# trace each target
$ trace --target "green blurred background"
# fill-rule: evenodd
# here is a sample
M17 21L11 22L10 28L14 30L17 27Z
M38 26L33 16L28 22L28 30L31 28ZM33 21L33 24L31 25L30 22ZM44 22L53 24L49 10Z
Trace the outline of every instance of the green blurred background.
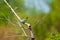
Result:
M8 2L16 12L22 19L26 17L28 17L27 22L31 24L32 25L32 29L36 40L60 40L60 0L7 0ZM22 28L19 28L18 24L17 26L17 21L18 21L14 14L13 13L10 9L4 2L3 0L0 0L0 40L24 40L27 38L19 36L14 36L17 35L23 35L23 33L21 29ZM15 37L4 37L7 36L11 36L9 35L13 36ZM26 32L28 31L26 30L25 30ZM23 26L25 26L24 24ZM26 26L25 28L27 28Z

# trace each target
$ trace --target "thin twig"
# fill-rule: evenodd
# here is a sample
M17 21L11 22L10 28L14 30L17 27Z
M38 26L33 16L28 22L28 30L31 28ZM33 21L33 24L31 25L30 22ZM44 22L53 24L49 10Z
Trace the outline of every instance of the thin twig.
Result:
M5 0L4 1L8 6L17 18L18 20L22 20L20 18L11 6L12 5L8 5L10 4ZM21 27L22 31L24 32L25 36L27 35L23 28ZM22 26L22 25L19 24L19 26Z

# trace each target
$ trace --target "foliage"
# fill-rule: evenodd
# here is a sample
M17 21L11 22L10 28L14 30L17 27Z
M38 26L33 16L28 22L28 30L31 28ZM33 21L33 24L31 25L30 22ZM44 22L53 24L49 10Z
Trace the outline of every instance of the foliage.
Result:
M51 7L51 11L47 14L43 12L36 12L36 9L35 8L33 8L32 9L28 7L27 9L26 6L24 5L24 0L7 0L8 2L12 6L13 9L15 9L16 12L21 18L24 18L28 16L28 19L27 22L29 22L32 25L32 29L35 36L36 40L60 40L60 0L54 0L55 1L48 5ZM12 12L9 7L6 5L3 0L0 0L0 26L3 26L6 27L8 25L8 27L12 27L12 29L17 30L18 29L18 34L20 29L20 28L15 26L13 27L13 25L9 23L9 21L6 20L9 19L12 23L16 23L17 22L17 19ZM32 11L30 12L31 13L31 15L29 14L29 15L27 15L27 13L26 12L27 10ZM37 13L39 13L37 14ZM16 8L16 9L15 8ZM14 28L15 27L15 28ZM19 37L18 38L19 38Z

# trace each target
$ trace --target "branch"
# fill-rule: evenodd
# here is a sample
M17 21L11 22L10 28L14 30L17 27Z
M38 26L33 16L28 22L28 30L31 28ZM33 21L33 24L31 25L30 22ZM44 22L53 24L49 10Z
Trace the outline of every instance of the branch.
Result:
M18 20L22 20L20 18L11 6L12 5L8 5L10 4L5 0L4 1L14 14L17 18ZM19 24L19 25L24 33L27 38L26 34L27 35L24 30L22 26L22 25Z
M29 23L25 23L26 26L27 24L30 34L31 40L35 40L32 30L31 25Z

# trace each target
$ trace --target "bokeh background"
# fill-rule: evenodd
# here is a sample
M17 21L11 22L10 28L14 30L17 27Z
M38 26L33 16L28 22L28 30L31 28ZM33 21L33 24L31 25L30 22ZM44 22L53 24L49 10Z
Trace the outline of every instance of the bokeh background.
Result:
M21 20L22 19L26 17L28 17L27 22L31 24L32 25L32 29L36 40L60 40L60 0L7 0L8 2L16 12L19 16L20 18L21 16ZM23 35L24 35L21 29L17 24L17 20L18 21L16 17L10 9L4 2L4 0L0 0L0 40L24 40L28 39L24 36L20 36ZM27 30L25 30L27 33L29 36L29 32ZM24 25L23 25L25 29L26 29L28 28Z

